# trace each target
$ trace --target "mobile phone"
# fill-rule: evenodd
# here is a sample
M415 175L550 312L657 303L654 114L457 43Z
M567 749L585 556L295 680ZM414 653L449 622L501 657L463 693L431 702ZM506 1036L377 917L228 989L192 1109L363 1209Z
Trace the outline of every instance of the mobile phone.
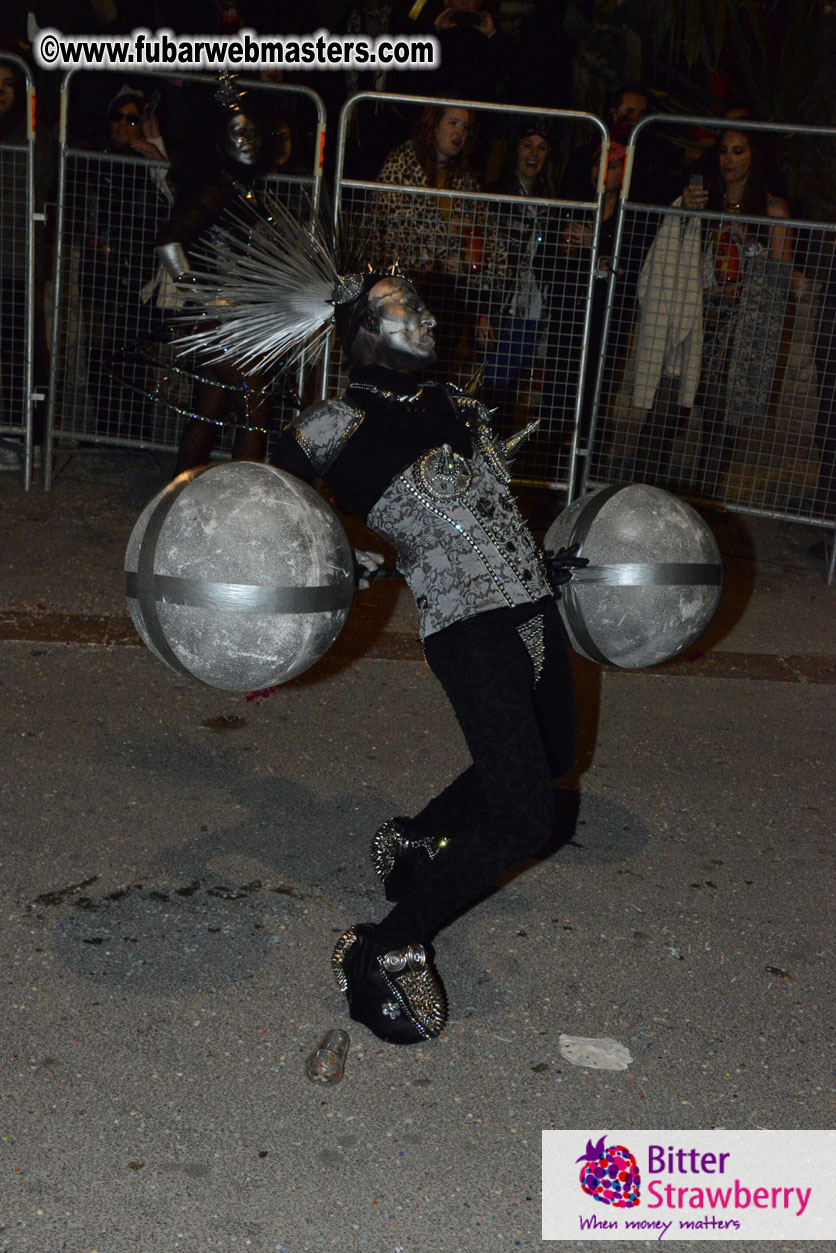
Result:
M143 111L146 116L153 116L157 111L161 97L161 93L157 88L154 92L144 107Z
M478 25L480 18L479 13L468 11L457 11L450 14L450 19L453 23L463 25Z
M689 187L699 188L703 188L704 184L704 180L702 175L697 173L690 174L689 183Z

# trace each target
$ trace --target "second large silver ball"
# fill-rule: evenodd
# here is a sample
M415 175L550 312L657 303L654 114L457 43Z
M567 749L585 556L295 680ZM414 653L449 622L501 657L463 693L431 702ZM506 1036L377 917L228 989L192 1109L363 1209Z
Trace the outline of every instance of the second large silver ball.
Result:
M579 556L588 559L588 567L577 571L567 585L560 589L559 608L574 649L592 660L628 669L645 668L669 659L694 643L707 627L719 603L722 567L717 542L707 525L691 506L662 489L637 483L601 488L573 502L554 522L544 538L547 553L579 542Z

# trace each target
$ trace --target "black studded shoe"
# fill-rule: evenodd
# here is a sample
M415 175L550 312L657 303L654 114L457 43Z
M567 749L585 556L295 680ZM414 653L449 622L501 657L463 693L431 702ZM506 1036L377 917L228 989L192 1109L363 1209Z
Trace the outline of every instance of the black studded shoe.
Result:
M346 993L351 1018L364 1024L377 1036L388 1043L407 1045L438 1036L444 1028L447 1018L446 998L441 984L422 945L410 945L398 950L390 950L376 941L376 928L371 924L358 924L340 937L332 956L332 967L340 989Z
M446 838L415 838L409 836L410 820L404 817L397 817L385 821L372 838L371 849L371 859L374 870L383 885L386 899L394 904L405 895L416 871L433 859L448 842Z

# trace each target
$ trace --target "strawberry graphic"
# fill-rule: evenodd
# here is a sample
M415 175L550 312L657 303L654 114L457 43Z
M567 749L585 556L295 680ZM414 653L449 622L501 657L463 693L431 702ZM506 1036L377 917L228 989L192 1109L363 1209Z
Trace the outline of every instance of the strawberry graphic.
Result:
M586 1152L576 1160L583 1163L579 1178L583 1191L601 1203L618 1208L630 1208L639 1204L640 1190L640 1172L634 1156L626 1147L619 1145L606 1146L606 1133L595 1145L590 1138L587 1143Z

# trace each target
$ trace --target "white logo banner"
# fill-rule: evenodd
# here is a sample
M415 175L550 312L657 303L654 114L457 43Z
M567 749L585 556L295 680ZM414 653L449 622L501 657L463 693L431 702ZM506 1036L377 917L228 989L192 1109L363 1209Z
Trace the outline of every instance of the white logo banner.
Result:
M543 1240L703 1240L836 1240L836 1131L716 1130L615 1130L543 1131Z

